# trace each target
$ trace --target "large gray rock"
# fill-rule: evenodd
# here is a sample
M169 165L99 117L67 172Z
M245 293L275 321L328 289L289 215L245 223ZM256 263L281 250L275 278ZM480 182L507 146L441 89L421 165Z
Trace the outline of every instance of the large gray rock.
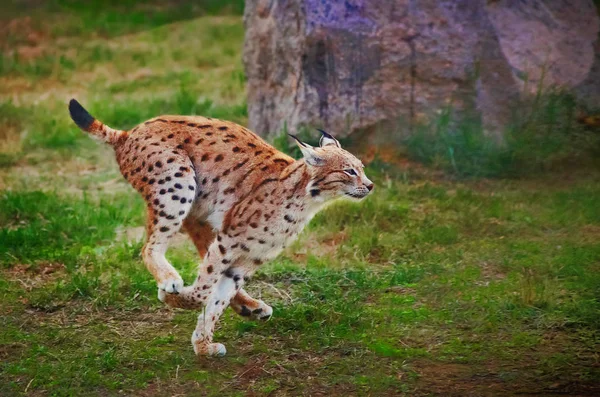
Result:
M569 88L590 104L600 104L599 18L592 0L315 0L247 0L244 19L246 27L244 60L248 81L248 107L250 128L262 134L277 134L286 126L289 132L296 132L303 127L323 127L341 136L360 130L369 132L373 143L382 138L388 144L391 130L399 140L417 125L433 118L440 110L450 106L460 114L478 117L493 136L510 120L512 110L522 96L550 86Z

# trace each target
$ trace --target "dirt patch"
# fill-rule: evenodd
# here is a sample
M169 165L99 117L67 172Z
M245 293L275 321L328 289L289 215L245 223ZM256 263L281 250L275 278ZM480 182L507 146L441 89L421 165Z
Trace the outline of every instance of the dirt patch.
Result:
M14 156L22 152L21 135L23 128L22 114L15 109L10 103L0 106L0 155L9 155Z
M419 377L415 391L416 395L472 396L493 395L507 395L511 389L511 385L504 382L493 368L485 367L478 369L466 364L447 363L443 363L427 360L419 360L412 363L411 367Z
M590 242L588 243L596 242L600 240L600 226L598 225L589 224L584 226L580 229L580 233L581 241Z
M12 343L0 344L0 360L4 362L9 359L20 355L28 348L27 344L20 342L14 342Z
M394 286L392 287L387 288L383 291L386 293L391 293L401 295L415 295L417 292L417 290L413 288L401 286Z
M499 361L476 363L452 363L420 359L411 362L410 369L419 376L412 395L469 396L529 395L545 395L565 394L575 396L600 396L600 384L581 374L599 366L593 352L582 350L577 353L577 361L559 369L543 369L545 360L575 347L568 340L570 336L559 332L544 334L544 341L538 346L515 361Z
M33 309L25 309L26 316L21 319L23 326L33 326L42 323L59 327L71 327L83 329L101 324L116 338L128 338L132 340L147 340L149 335L153 335L166 324L171 324L176 311L168 307L142 307L138 310L97 310L92 303L72 300L67 302L54 311L48 311Z
M6 272L9 280L18 281L23 286L24 290L28 292L45 284L56 280L65 275L65 267L63 263L46 262L42 262L34 265L30 264L18 264L14 266Z
M481 269L481 274L484 280L481 282L486 284L490 281L497 280L502 280L506 278L506 274L498 269L499 265L490 262L484 261L479 264L480 271Z
M246 364L239 369L236 375L231 381L224 384L221 390L222 391L233 388L243 390L248 388L252 389L261 378L269 377L273 377L273 368L267 369L268 355L262 354L249 360Z
M20 153L22 151L21 140L20 132L18 128L10 126L0 126L0 154L4 154L13 155Z

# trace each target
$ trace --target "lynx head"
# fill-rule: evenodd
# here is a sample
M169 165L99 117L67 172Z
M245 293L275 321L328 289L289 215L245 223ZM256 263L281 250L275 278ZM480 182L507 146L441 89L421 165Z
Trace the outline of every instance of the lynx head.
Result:
M327 201L332 199L344 197L356 200L360 200L366 197L373 189L374 185L365 175L362 162L352 154L342 148L338 141L325 131L319 130L322 134L319 147L313 147L301 141L296 137L292 135L301 150L311 178L307 188L313 198L318 201Z

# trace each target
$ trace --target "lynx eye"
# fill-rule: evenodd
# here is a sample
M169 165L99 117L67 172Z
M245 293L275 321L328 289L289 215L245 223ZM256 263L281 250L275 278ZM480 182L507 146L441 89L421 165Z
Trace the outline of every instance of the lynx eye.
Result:
M357 174L355 170L353 169L348 169L344 170L345 173L351 176L357 176Z

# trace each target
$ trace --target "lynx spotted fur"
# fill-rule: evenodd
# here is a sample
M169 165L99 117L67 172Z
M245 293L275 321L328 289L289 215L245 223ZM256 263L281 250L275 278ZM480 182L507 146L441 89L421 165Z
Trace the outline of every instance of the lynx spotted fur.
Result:
M243 285L262 264L274 258L294 239L313 216L331 200L343 197L359 200L367 196L374 184L364 175L362 162L341 148L339 142L323 131L319 147L313 147L295 138L304 158L296 160L278 151L249 130L234 123L205 117L161 116L147 121L128 131L115 130L94 119L77 101L71 100L69 108L72 119L80 128L113 147L122 175L143 197L147 204L147 240L142 252L143 261L158 283L159 299L171 306L190 309L204 308L192 337L193 350L199 355L224 355L226 350L223 345L212 341L215 324L228 305L240 315L263 320L271 316L272 308L260 300L254 299L244 291ZM203 260L194 284L184 287L182 278L165 257L170 239L182 228L189 234Z

